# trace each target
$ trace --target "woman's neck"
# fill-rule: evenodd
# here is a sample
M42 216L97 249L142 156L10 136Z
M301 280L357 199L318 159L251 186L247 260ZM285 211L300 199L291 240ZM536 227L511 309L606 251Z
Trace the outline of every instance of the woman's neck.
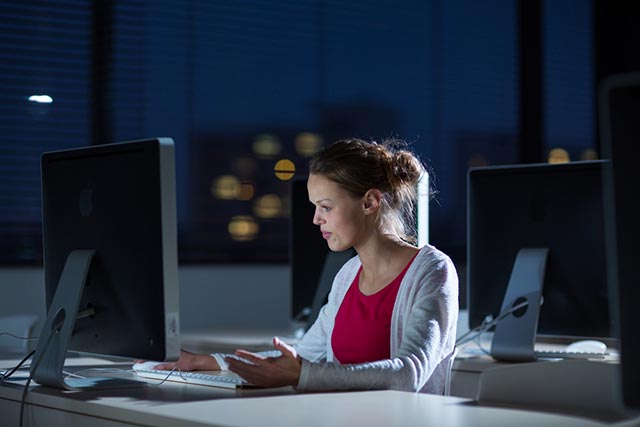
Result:
M362 265L359 282L360 291L367 295L375 293L387 286L392 280L398 276L418 251L419 249L404 242L387 238L383 238L369 243L366 247L357 249L358 254Z

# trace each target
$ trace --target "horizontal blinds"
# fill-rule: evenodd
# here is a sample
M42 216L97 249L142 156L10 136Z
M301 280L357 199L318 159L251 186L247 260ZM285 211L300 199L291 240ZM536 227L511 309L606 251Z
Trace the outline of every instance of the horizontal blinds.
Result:
M56 0L42 1L25 0L18 2L0 2L0 9L0 76L0 188L0 262L17 262L39 260L41 249L40 226L40 154L45 151L85 145L89 142L90 114L90 94L91 3L83 0ZM30 101L32 95L41 96L40 101L50 99L50 103Z
M153 69L145 70L145 57L148 47L145 43L145 29L147 16L145 1L131 0L124 1L113 1L113 16L111 38L111 60L109 66L110 85L109 89L110 99L112 135L113 141L123 141L141 139L151 136L165 136L163 135L145 135L145 129L146 117L145 102L146 93L145 88L145 72L154 73Z

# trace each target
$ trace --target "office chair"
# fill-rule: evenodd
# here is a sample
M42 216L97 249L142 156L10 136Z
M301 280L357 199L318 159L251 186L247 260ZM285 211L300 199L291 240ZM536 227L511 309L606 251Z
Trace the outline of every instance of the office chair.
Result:
M448 396L450 395L453 365L455 361L458 351L458 347L456 346L453 351L449 357L447 369L445 378L444 391L443 395Z

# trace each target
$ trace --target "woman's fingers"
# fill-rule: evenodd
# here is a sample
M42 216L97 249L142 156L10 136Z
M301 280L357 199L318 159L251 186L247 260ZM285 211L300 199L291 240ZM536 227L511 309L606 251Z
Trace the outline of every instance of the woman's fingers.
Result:
M273 344L276 349L280 350L282 354L288 357L295 358L297 358L297 353L293 347L287 344L283 341L277 337L273 337Z

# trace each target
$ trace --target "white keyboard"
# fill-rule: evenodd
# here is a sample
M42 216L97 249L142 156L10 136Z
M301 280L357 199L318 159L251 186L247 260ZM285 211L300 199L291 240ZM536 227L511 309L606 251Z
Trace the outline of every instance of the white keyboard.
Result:
M536 350L534 353L537 358L548 358L571 359L604 359L608 353L602 352L580 352L576 351L556 350L546 350L542 351Z
M134 370L137 375L145 378L185 383L216 387L231 388L239 388L248 385L246 381L236 374L229 371L195 371L185 372L162 370Z

